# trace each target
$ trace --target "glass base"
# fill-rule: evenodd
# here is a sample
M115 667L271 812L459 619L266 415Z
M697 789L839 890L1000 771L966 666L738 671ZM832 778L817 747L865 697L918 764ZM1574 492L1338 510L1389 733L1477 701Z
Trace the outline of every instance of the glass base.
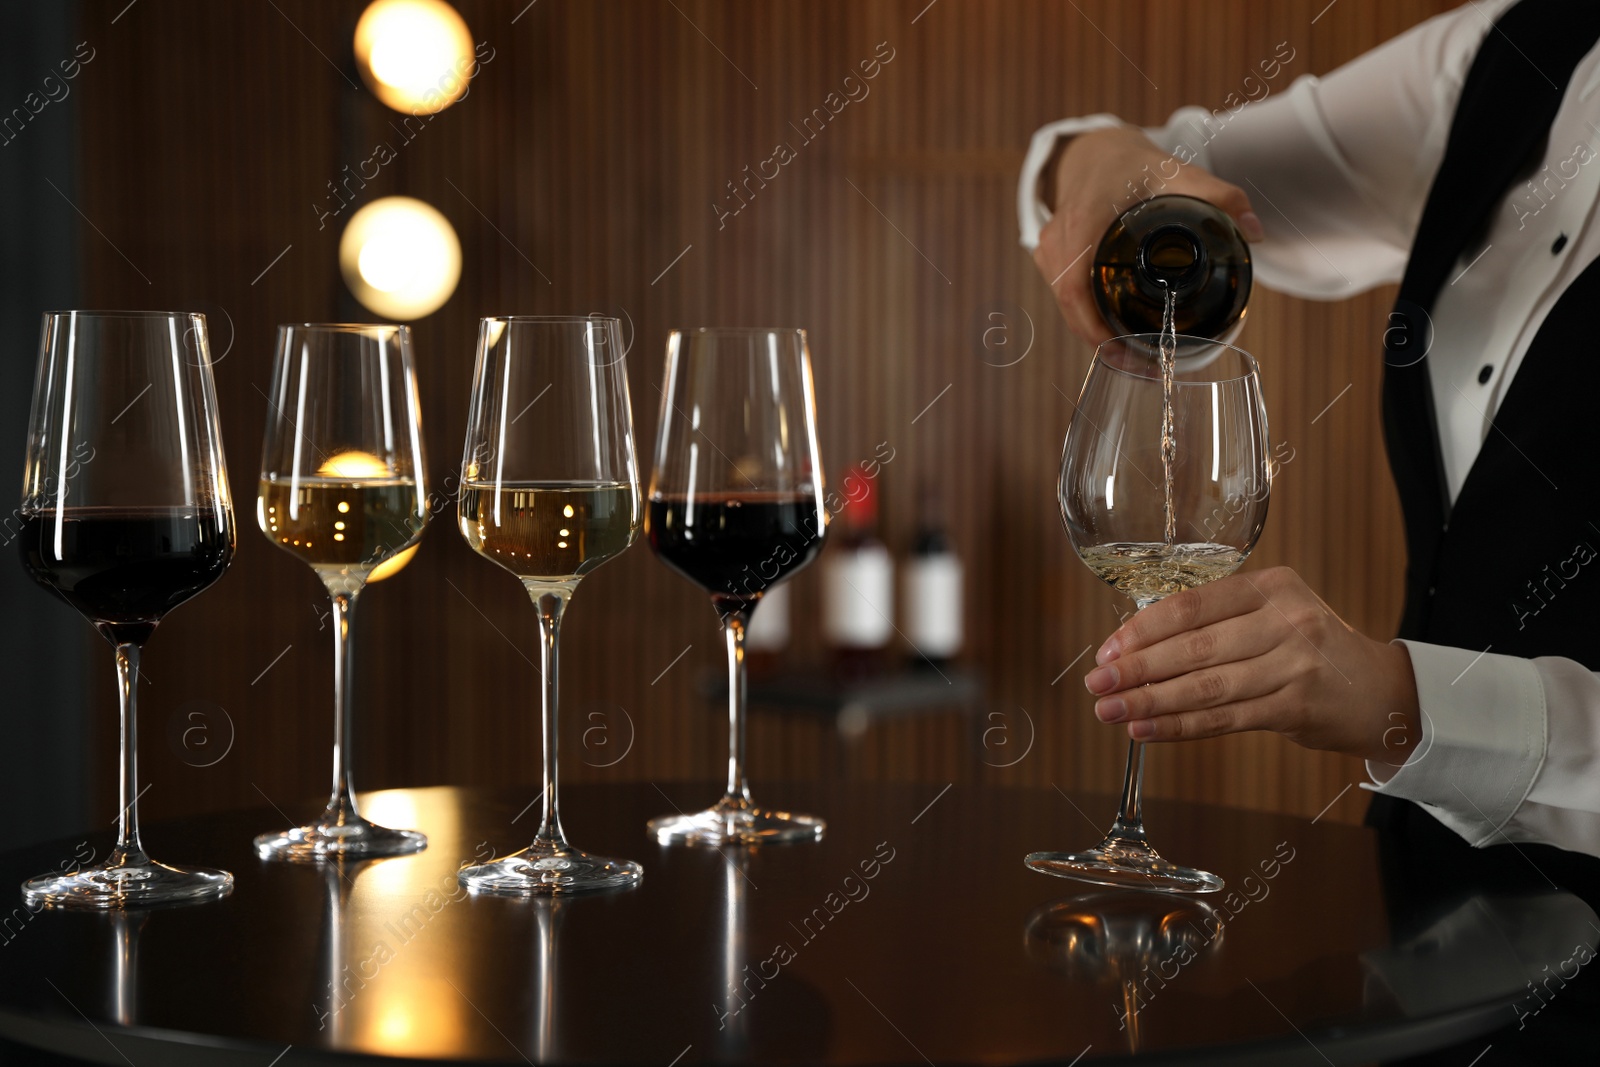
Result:
M233 875L225 871L211 869L175 867L146 860L138 863L92 867L69 874L40 875L22 883L23 898L28 907L91 910L121 909L173 903L189 903L221 899L233 890Z
M481 864L464 863L458 874L460 884L474 892L516 895L566 894L637 886L642 879L643 869L637 862L593 855L569 846L536 845L516 853Z
M758 808L748 801L733 801L725 797L710 808L694 814L657 817L647 822L647 831L661 844L720 845L819 841L824 836L826 821L813 816Z
M1202 894L1217 892L1224 888L1224 880L1208 872L1184 867L1167 861L1147 845L1109 838L1097 848L1084 852L1033 852L1025 858L1025 866L1038 872L1099 885L1177 893Z
M278 833L264 834L254 839L255 850L260 858L269 860L312 861L328 858L361 858L405 855L419 852L427 847L427 836L414 830L400 830L379 826L358 816L341 822L323 821Z

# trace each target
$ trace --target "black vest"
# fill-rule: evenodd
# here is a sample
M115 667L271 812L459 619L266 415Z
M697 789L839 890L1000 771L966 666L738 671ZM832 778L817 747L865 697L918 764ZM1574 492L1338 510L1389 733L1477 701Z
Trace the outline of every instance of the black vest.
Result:
M1452 507L1445 483L1426 355L1430 308L1498 211L1507 211L1506 194L1543 161L1549 131L1578 61L1600 40L1600 4L1589 0L1521 0L1489 32L1466 78L1444 155L1425 206L1385 341L1383 408L1386 446L1403 513L1408 554L1401 638L1524 657L1563 656L1600 671L1600 450L1588 446L1587 431L1600 424L1600 340L1592 323L1600 306L1600 259L1590 263L1544 320L1493 417L1491 430ZM1600 859L1541 845L1498 844L1475 850L1410 802L1376 797L1367 820L1380 831L1391 917L1399 930L1433 912L1439 900L1460 886L1502 891L1547 888L1546 877L1600 909ZM1593 1027L1593 1016L1574 1015L1566 1024L1550 1023L1498 1036L1492 1062L1520 1062L1514 1047L1529 1039L1544 1047L1527 1053L1538 1063ZM1568 998L1568 1008L1595 1011L1594 980Z

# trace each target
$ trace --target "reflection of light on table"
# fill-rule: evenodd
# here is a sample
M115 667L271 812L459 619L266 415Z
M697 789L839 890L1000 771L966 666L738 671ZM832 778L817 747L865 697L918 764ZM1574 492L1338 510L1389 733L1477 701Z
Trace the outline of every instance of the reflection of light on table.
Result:
M384 919L391 919L392 901L398 896L420 904L419 879L444 899L458 893L454 875L463 860L469 858L471 848L463 844L460 808L455 794L445 790L382 790L358 795L361 815L382 826L414 828L428 835L428 848L415 857L374 861L362 871L356 894L364 901L382 901L377 906L385 910ZM370 931L365 950L379 939L386 939L394 949L393 936L379 923Z
M386 1045L394 1046L405 1042L413 1034L413 1021L411 1013L399 1004L387 1007L386 1013L378 1020L377 1031Z
M361 800L362 813L370 820L384 826L420 827L421 819L418 804L413 796L402 790L379 791L365 796ZM386 865L380 863L371 868L374 875ZM430 831L430 843L434 839Z
M408 959L406 948L402 945L377 980L352 999L351 1007L362 1018L356 1029L362 1044L372 1051L415 1057L428 1056L449 1056L459 1052L463 1038L463 1010L471 1010L456 990L444 979L405 974L403 969L421 969L425 961Z

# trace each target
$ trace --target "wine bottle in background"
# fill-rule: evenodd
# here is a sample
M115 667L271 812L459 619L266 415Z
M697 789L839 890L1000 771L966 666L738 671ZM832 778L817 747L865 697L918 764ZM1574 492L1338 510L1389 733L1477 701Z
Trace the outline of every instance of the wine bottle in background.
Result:
M747 668L751 677L768 677L776 671L791 639L790 588L787 583L781 583L768 589L762 597L760 610L752 615L746 632L745 643Z
M852 681L883 672L894 631L893 561L887 546L877 537L878 511L878 484L858 466L847 471L839 489L845 503L839 517L841 529L836 545L825 556L823 578L823 638L832 655L835 673L841 680Z
M1201 199L1165 194L1145 200L1117 218L1103 236L1095 252L1090 284L1102 316L1114 335L1162 332L1168 292L1174 297L1173 325L1177 333L1229 342L1243 326L1253 273L1248 247L1231 218L1219 208Z
M941 499L937 488L925 485L919 495L919 526L903 578L903 604L902 627L908 642L913 666L943 667L961 651L964 633L963 567L945 528Z

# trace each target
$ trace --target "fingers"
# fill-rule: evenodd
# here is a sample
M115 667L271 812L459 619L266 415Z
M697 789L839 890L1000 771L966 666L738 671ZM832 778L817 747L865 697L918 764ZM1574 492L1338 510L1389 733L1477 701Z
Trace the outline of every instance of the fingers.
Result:
M1255 730L1272 729L1270 723L1273 713L1273 701L1269 695L1218 707L1191 711L1130 722L1127 729L1131 740L1150 743L1193 740Z
M1096 654L1096 662L1103 665L1141 649L1146 649L1177 634L1250 612L1262 606L1265 598L1258 585L1241 575L1235 575L1170 596L1136 613L1106 640Z
M1071 229L1067 214L1062 213L1048 223L1033 257L1041 275L1048 284L1071 330L1090 344L1097 345L1109 338L1110 334L1091 295L1090 279L1092 240Z
M1280 641L1279 626L1257 610L1177 634L1142 650L1127 653L1109 663L1097 667L1085 677L1085 686L1092 694L1104 695L1174 678L1204 668L1252 659L1267 652Z
M1100 721L1110 723L1153 718L1202 709L1214 708L1262 696L1277 690L1287 682L1282 658L1264 655L1248 660L1204 668L1161 682L1137 687L1102 697L1095 705L1095 714Z
M1248 195L1240 187L1224 181L1205 171L1193 168L1182 190L1183 194L1194 196L1214 204L1232 217L1246 240L1252 242L1262 240L1265 236L1261 220L1254 212Z

